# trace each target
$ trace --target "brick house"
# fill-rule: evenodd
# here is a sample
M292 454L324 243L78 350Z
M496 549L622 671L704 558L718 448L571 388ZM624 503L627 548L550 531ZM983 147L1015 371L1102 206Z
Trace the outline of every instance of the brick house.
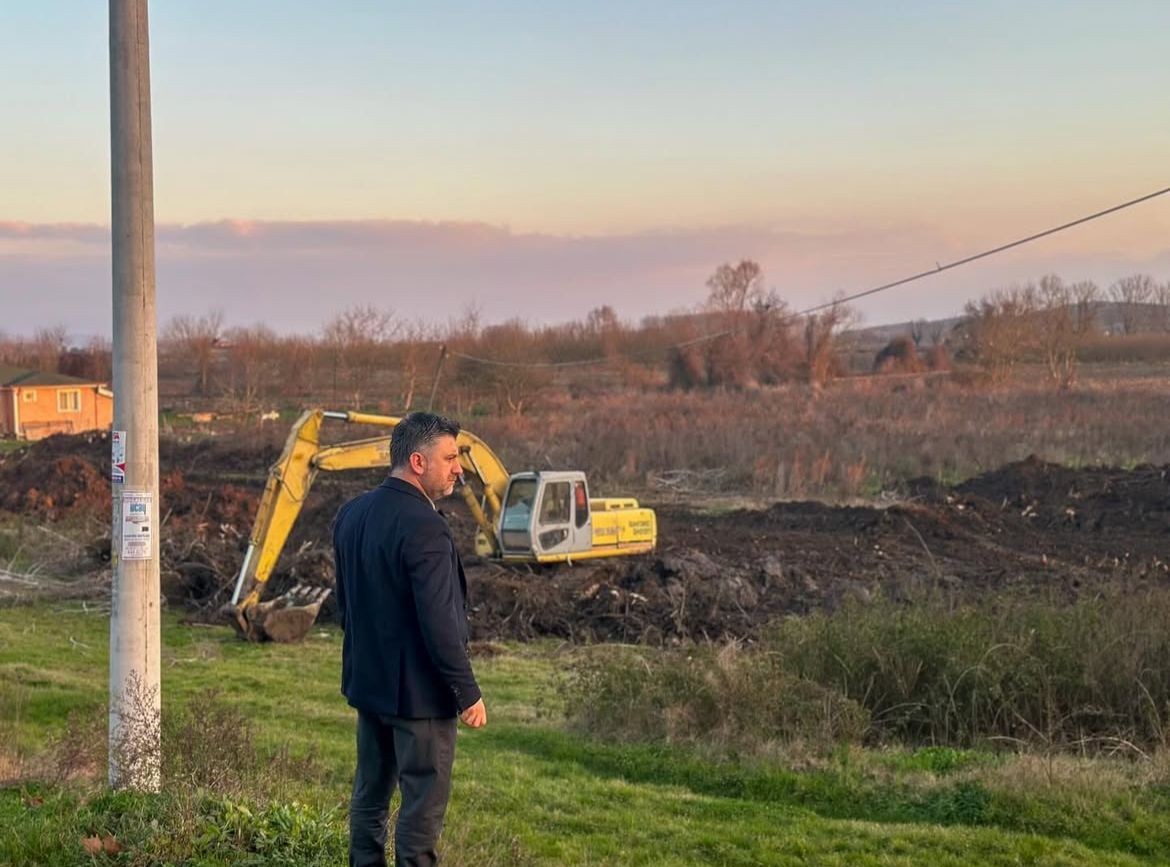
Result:
M57 433L75 433L88 430L107 429L113 424L113 394L105 384L55 373L46 373L0 365L0 436L34 440Z

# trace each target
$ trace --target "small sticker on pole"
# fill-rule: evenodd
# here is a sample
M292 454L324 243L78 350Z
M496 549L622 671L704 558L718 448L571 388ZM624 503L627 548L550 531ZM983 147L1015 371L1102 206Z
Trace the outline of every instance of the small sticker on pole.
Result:
M151 523L153 493L146 491L122 491L122 523L121 560L148 560L152 558L153 550L152 541L153 537Z
M113 430L111 436L111 482L117 484L125 483L126 474L126 431Z

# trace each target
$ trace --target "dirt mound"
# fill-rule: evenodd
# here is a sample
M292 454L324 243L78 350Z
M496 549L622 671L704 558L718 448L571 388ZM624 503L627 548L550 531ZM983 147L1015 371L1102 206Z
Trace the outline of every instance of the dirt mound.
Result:
M654 555L598 561L572 567L506 567L467 556L473 634L482 640L558 637L574 641L639 641L655 643L752 636L774 617L832 608L849 598L867 600L879 593L898 597L925 587L972 595L1011 588L1071 595L1090 591L1102 581L1166 582L1170 547L1170 467L1072 469L1031 459L990 472L952 488L923 479L908 483L905 501L890 507L837 507L815 502L781 502L764 509L705 514L676 507L658 508L660 548ZM208 618L231 596L269 466L280 453L276 436L257 438L166 440L160 446L163 586L168 599ZM109 525L108 438L98 435L52 437L0 460L0 510L34 517L38 522L73 522L86 527ZM269 598L298 583L333 585L329 528L338 506L382 477L380 470L319 476L264 594ZM459 500L443 504L461 551L471 552L475 525ZM97 569L109 549L109 537L87 541ZM334 617L332 596L320 616Z
M43 519L55 520L71 512L97 509L104 505L108 512L110 499L109 484L101 475L97 467L86 459L70 456L54 457L44 464L27 461L16 465L13 471L6 474L0 489L0 509L11 512L31 514Z
M920 480L910 484L911 490L926 504L945 515L964 511L980 516L996 539L1022 550L1032 547L1038 554L1084 565L1105 565L1115 560L1139 564L1170 559L1170 466L1141 465L1129 470L1105 467L1068 468L1031 457L978 476L951 489Z
M1032 458L985 474L956 487L955 494L983 498L1004 509L1017 508L1038 524L1047 528L1095 532L1170 531L1170 467L1143 465L1127 471L1098 467L1074 469L1048 463Z
M754 573L719 562L696 550L678 549L664 556L639 558L631 563L561 570L548 575L501 571L494 573L472 572L472 632L478 637L504 637L526 639L541 636L555 636L574 641L606 641L666 643L682 640L752 635L767 612L761 606L773 577L766 572ZM769 610L780 610L783 605L773 605Z

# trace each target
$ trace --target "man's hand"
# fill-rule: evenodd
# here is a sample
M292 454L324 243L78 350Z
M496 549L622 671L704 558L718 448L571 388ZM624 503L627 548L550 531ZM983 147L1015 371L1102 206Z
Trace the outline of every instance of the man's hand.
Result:
M479 728L485 726L487 722L486 708L482 697L477 702L460 713L460 718L469 728Z

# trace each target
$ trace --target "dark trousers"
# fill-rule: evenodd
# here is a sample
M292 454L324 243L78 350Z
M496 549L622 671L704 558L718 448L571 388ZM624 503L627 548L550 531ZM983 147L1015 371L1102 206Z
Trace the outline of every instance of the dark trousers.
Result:
M450 791L456 732L456 719L412 719L374 715L358 710L357 733L357 762L350 811L350 866L386 865L385 849L387 838L389 802L396 785L402 790L402 801L395 831L395 864L399 867L429 867L438 863L436 846L442 827Z

